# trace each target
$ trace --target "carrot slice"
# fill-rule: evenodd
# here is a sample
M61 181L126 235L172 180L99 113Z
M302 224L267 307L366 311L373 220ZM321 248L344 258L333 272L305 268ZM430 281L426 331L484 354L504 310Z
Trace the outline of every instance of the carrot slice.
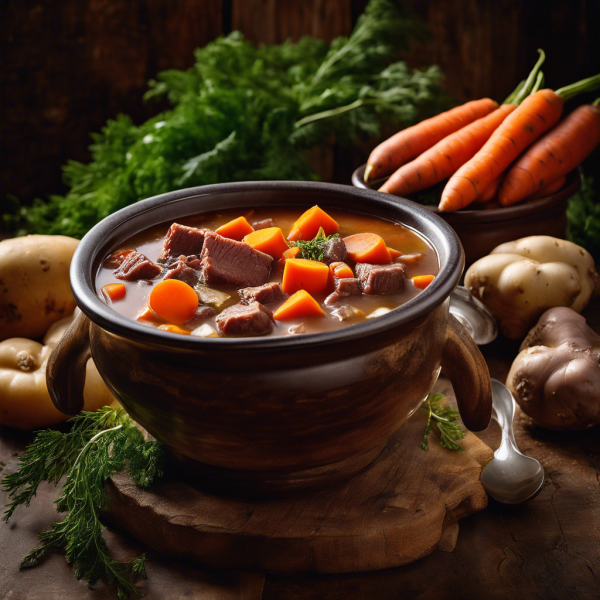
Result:
M224 237L240 241L247 235L253 232L254 228L250 225L245 217L241 216L227 223L216 229L216 233Z
M299 290L286 300L286 302L277 309L273 315L275 320L290 320L303 317L314 316L325 316L324 312L317 301L305 290Z
M300 216L293 225L290 233L287 238L289 241L306 240L312 240L317 234L321 226L327 236L337 232L339 228L338 223L325 212L319 206L315 205Z
M190 335L190 332L187 330L178 326L178 325L171 323L163 324L157 327L157 329L174 333L186 335Z
M414 284L417 288L422 290L426 288L434 279L434 275L420 275L412 278Z
M392 261L390 253L384 241L379 235L372 233L358 233L343 239L346 246L348 256L353 260L360 263L381 264L386 264Z
M346 263L342 262L334 262L329 265L332 277L343 278L353 278L354 274L352 270Z
M300 248L295 246L287 249L289 250L284 251L282 257L273 264L272 270L276 273L282 273L284 269L286 261L297 256L301 252Z
M243 242L247 243L255 249L270 255L276 260L282 257L283 253L288 249L288 245L279 227L271 227L254 231L243 238Z
M387 248L391 258L391 260L394 260L399 257L402 256L403 253L399 251L389 247Z
M149 307L157 316L167 321L178 324L184 323L193 316L198 306L199 302L198 296L196 292L191 286L184 282L176 279L170 279L159 282L152 290L149 297Z
M107 303L115 302L124 298L126 294L126 288L125 284L119 283L111 283L113 284L108 284L102 287L101 291L104 298Z
M137 314L136 320L141 321L145 321L153 323L161 323L163 320L156 316L149 307L146 307L138 316Z
M286 260L284 270L281 287L283 292L288 294L292 294L297 291L303 289L311 293L321 293L326 291L329 273L329 267L323 263L311 260L294 258Z

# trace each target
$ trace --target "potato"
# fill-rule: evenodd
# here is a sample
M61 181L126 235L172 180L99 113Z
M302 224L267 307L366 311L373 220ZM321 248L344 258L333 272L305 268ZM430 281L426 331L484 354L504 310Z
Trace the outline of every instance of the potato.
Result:
M78 240L66 236L31 235L9 239L0 242L0 341L15 337L38 339L43 336L51 324L72 313L75 307L69 284L69 268Z

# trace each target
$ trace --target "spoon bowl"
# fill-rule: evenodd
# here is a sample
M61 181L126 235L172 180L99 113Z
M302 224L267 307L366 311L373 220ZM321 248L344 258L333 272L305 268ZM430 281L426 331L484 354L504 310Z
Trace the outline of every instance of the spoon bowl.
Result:
M502 441L492 460L483 470L481 476L482 483L488 494L500 502L508 504L518 504L534 498L542 489L544 482L544 470L538 461L521 453L518 448L515 439L512 425L515 411L515 401L509 389L499 381L492 378L493 403L492 418L496 420L502 429Z

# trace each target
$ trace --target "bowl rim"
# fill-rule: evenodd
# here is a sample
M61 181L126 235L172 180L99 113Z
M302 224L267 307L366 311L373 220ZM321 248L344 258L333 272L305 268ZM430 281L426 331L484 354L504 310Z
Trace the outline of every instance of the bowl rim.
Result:
M446 221L450 223L476 223L506 221L517 219L540 212L544 212L564 202L579 190L581 183L579 171L577 167L566 175L566 182L563 188L547 197L505 207L482 210L462 210L442 213L434 206L421 205L427 210L442 217ZM359 189L373 189L364 180L366 162L353 171L351 179L353 185ZM391 198L401 198L390 193ZM380 179L382 184L387 178Z
M465 256L460 240L452 228L439 216L410 200L400 199L376 191L359 189L346 185L315 182L281 181L259 181L216 184L178 190L141 200L110 215L94 226L83 238L76 248L70 267L71 290L78 306L91 321L106 331L137 342L179 349L216 352L223 351L261 351L288 350L320 346L369 338L402 326L426 314L445 301L458 283L464 269ZM329 331L303 335L207 338L181 335L148 327L120 314L99 298L95 291L96 266L113 248L135 233L118 237L118 230L131 225L153 212L163 216L173 205L189 203L222 194L237 194L242 198L244 193L261 192L302 192L309 194L311 190L351 199L359 199L366 205L353 211L366 213L366 206L371 204L389 215L401 213L420 224L423 230L412 227L435 248L441 268L432 283L413 299L380 317L354 325ZM142 231L161 223L170 222L212 210L196 210L173 217L156 218L138 229ZM283 206L295 206L284 200ZM278 205L274 201L261 206ZM310 206L309 202L294 204ZM110 245L107 240L117 239ZM401 217L397 215L396 220L401 223ZM431 235L439 237L434 242ZM239 206L245 205L241 198ZM261 205L254 202L253 207Z

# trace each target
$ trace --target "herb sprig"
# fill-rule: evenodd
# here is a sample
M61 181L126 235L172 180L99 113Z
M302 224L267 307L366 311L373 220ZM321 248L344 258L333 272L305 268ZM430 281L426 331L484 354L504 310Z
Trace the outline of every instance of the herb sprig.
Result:
M420 446L422 450L429 451L429 437L432 427L435 427L440 436L440 445L451 450L460 451L465 451L456 441L464 438L467 433L457 422L459 413L458 411L449 407L440 405L440 401L445 397L444 394L430 394L426 400L422 404L421 409L428 412L428 416L427 423L423 438Z
M299 258L317 261L322 261L324 256L324 250L323 245L330 240L340 236L336 233L326 236L322 227L320 227L315 237L311 240L299 240L295 242L295 246L299 247L301 251Z
M72 419L73 427L67 434L52 430L41 431L19 460L19 471L4 477L0 485L12 501L7 505L4 519L7 523L19 505L29 506L41 482L46 481L58 485L62 477L67 475L61 494L56 501L57 511L68 513L64 520L53 524L50 529L39 534L42 544L28 553L22 560L21 568L35 566L54 550L64 550L67 561L74 565L76 577L87 579L92 584L101 578L117 585L118 598L124 600L132 594L140 598L141 592L132 584L137 577L145 577L144 553L128 562L115 561L108 555L106 543L102 535L103 527L99 519L99 511L107 506L104 484L108 477L127 469L138 486L147 488L154 479L161 476L164 457L162 445L154 441L145 441L141 432L133 423L124 410L106 407L96 412L84 412Z

